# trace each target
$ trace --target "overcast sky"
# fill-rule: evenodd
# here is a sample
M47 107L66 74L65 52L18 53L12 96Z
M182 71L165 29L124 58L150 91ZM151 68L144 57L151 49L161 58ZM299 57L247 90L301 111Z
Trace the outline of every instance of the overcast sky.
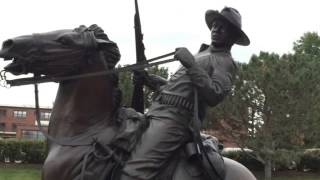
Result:
M187 47L192 53L196 53L201 43L210 43L209 31L204 20L204 12L209 9L220 10L225 6L230 6L238 9L242 16L243 29L252 41L249 47L233 46L232 53L235 60L242 62L248 62L252 54L257 54L261 51L274 52L280 54L291 52L293 42L297 40L307 31L319 32L320 22L320 0L269 0L139 0L140 13L147 59L173 51L177 47ZM92 24L97 24L103 28L111 40L117 42L122 56L119 64L130 64L135 62L134 27L133 23L134 9L134 0L19 0L0 1L0 15L1 21L0 38L1 42L9 38L27 34L50 31L60 29L74 28L82 24L88 26ZM34 105L33 86L15 87L8 89L0 87L0 105ZM58 84L48 83L40 86L40 106L52 106ZM177 63L168 64L170 72L176 69ZM6 65L0 58L0 70Z

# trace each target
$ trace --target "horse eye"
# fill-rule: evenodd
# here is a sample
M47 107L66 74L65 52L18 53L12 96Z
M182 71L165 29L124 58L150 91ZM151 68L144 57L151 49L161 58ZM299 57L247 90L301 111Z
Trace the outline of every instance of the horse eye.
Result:
M68 45L70 42L70 40L64 36L60 37L56 40L59 42L65 45Z

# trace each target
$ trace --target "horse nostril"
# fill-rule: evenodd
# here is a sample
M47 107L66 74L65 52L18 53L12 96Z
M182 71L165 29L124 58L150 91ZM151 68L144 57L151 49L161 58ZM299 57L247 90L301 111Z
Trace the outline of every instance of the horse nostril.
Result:
M13 40L9 39L9 40L4 41L2 47L3 48L9 48L14 45L12 44L14 43Z
M4 67L4 70L11 73L15 75L25 74L26 73L24 68L25 67L20 64L12 63Z

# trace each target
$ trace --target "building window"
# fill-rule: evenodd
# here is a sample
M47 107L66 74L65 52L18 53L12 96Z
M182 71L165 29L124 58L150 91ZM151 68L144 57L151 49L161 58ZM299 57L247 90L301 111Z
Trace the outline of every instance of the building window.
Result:
M0 123L0 131L4 132L5 130L5 123Z
M41 112L40 115L40 120L43 121L49 121L50 117L51 117L51 113L49 112Z
M22 139L31 140L45 140L45 136L42 133L42 132L34 130L22 130Z
M6 116L6 110L2 109L0 109L0 119Z
M26 118L27 112L25 111L13 111L13 116L16 118Z
M12 132L16 132L17 126L16 124L12 124Z

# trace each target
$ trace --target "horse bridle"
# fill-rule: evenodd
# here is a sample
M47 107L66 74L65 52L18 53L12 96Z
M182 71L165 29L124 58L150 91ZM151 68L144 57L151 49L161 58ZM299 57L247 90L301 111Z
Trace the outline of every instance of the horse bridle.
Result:
M36 76L32 77L9 80L4 76L2 76L3 80L5 80L8 85L13 86L18 86L43 83L52 82L59 82L68 80L72 80L91 77L102 76L117 73L129 71L142 70L145 68L147 68L163 64L168 63L175 61L177 61L177 59L168 59L155 62L157 60L170 56L174 55L175 51L167 54L156 57L148 60L142 63L139 63L125 66L120 68L112 69L105 70L91 73L80 74L76 75L62 76L57 77L45 76ZM108 64L104 64L105 68Z
M52 76L41 76L40 74L34 73L34 77L23 78L8 80L6 76L6 71L4 70L0 72L0 85L6 87L16 86L27 85L33 84L34 86L35 99L36 119L39 130L43 133L45 137L54 142L61 145L72 146L86 146L91 144L85 143L75 143L77 144L70 143L70 140L65 141L62 139L57 139L51 136L42 128L40 118L39 95L39 90L38 83L54 82L58 82L77 79L92 77L109 75L121 72L140 70L150 67L155 66L162 64L172 62L177 60L175 59L170 59L158 61L157 60L170 56L174 55L175 52L168 53L148 60L142 63L134 64L115 69L109 69L106 61L103 52L99 51L98 55L105 70L97 72L81 74L76 75L60 76L56 77ZM81 30L86 43L85 48L86 46L86 55L93 50L97 48L97 44L93 40L94 35L92 31L84 29L86 30ZM34 44L38 44L37 42L41 41L37 34L33 34L35 40ZM38 50L41 51L41 47L37 46Z

